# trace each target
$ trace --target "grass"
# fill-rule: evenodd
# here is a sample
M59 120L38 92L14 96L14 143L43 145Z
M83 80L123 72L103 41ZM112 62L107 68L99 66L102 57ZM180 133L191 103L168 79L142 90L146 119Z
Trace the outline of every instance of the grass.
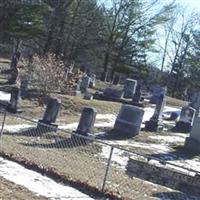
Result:
M81 141L79 139L71 140L71 134L66 132L59 132L55 133L51 132L46 132L41 135L35 134L40 131L35 132L35 130L30 130L25 132L11 133L5 133L2 139L2 152L14 155L19 158L23 158L47 169L51 169L55 172L66 177L66 179L85 183L96 188L101 189L107 164L107 159L101 156L102 148L106 148L102 144L95 142L89 143L86 145ZM132 178L127 175L125 170L120 168L115 162L112 162L111 167L106 186L106 190L113 193L118 196L122 196L128 198L136 197L138 194L138 199L146 199L146 194L150 198L154 193L155 189L161 192L167 192L167 188L157 185L153 185L136 178Z
M175 98L169 97L167 97L166 102L167 105L170 106L179 107L183 107L188 105L188 102L186 101L180 100Z
M27 199L36 200L47 200L47 198L35 195L35 194L29 191L23 187L15 184L11 182L4 179L5 178L0 177L0 200L29 200Z

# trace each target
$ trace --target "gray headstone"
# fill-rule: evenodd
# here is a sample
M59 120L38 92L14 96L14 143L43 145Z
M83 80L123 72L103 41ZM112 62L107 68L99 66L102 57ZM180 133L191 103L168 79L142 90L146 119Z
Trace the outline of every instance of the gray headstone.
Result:
M52 125L51 124L56 122L57 117L61 106L61 100L60 100L56 98L50 98L47 105L43 118L40 122L47 124L48 124Z
M161 115L163 111L164 107L166 103L166 100L165 95L161 94L159 95L161 96L157 97L157 98L155 110L153 115L150 119L149 121L145 122L145 129L148 131L152 131L154 132L158 131L159 128L163 128L161 126Z
M80 90L82 93L86 93L90 83L90 77L86 75L87 76L83 76L81 81L80 84Z
M126 79L124 86L124 96L122 97L127 98L133 98L134 95L136 90L137 84L137 80L130 79Z
M165 95L166 93L166 89L167 91L166 87L155 86L153 89L153 93L150 99L150 103L154 104L158 103L156 102L159 101L160 95Z
M85 107L82 112L82 113L76 133L87 136L89 132L90 134L92 130L92 129L94 126L94 125L96 118L97 111L93 108L89 107Z
M141 90L141 86L139 85L137 85L135 94L134 95L132 101L135 103L139 103L139 102L141 98L141 93L142 95Z
M195 92L192 96L192 97L191 101L192 99L190 106L194 108L196 111L196 116L198 116L200 111L200 90L199 92Z
M192 127L195 116L196 110L194 108L186 106L182 108L179 120L176 124L175 130L179 132L189 132L191 131L191 127Z
M199 154L200 152L200 117L196 117L193 124L191 132L190 137L186 138L186 140L184 146L186 148L189 150L194 151L194 152Z
M140 134L139 133L141 126L144 113L144 110L140 108L134 106L128 105L122 105L121 109L119 113L115 122L114 129L114 131L118 132L121 136L126 137L132 137L138 134Z
M196 117L193 123L193 124L191 132L190 137L196 140L200 143L200 117Z
M123 91L120 89L109 87L107 88L103 91L103 93L104 97L110 99L121 99L123 95Z
M12 87L11 91L11 95L10 102L8 106L8 111L14 113L18 112L18 105L20 97L20 88L16 87Z
M91 74L90 79L89 87L92 88L94 88L96 84L96 75L95 74Z

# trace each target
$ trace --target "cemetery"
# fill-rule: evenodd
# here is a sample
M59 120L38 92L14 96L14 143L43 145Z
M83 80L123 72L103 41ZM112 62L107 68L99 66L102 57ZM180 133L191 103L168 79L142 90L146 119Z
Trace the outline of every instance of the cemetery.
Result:
M125 102L102 99L84 99L85 92L95 95L99 90L93 87L89 88L88 82L86 88L81 90L79 95L74 96L52 93L53 96L45 100L46 103L41 105L36 98L30 99L22 98L18 95L12 95L13 91L8 89L10 85L3 85L1 88L1 115L2 125L1 138L2 142L1 149L1 156L6 159L13 161L35 170L43 174L44 173L54 179L61 179L63 182L80 188L80 185L84 185L85 190L97 195L96 197L104 195L110 198L118 198L122 197L126 199L139 195L137 199L153 198L159 198L159 193L167 196L168 190L176 192L180 191L185 197L198 198L199 194L200 181L199 176L200 157L198 157L199 150L198 127L198 117L195 118L195 110L186 102L178 102L179 106L166 97L165 92L161 91L154 99L155 104L151 104L151 98L143 92L142 108L134 105L130 103L135 93L136 86L132 88L132 92L128 91L128 98L118 97L130 100ZM172 112L177 114L177 119L171 119ZM103 178L109 166L109 170L104 183ZM120 182L125 179L126 187ZM179 122L182 129L177 129ZM103 191L101 187L101 180L103 183ZM122 90L123 95L124 88L120 86ZM180 197L175 195L174 199ZM132 83L130 79L127 81Z
M190 19L183 18L187 11L179 11L180 5L175 1L170 2L148 1L113 0L109 6L108 2L93 0L68 0L64 1L11 1L0 3L0 190L0 200L24 199L43 200L49 199L62 200L78 199L92 200L200 200L200 107L199 24L199 16L194 12Z

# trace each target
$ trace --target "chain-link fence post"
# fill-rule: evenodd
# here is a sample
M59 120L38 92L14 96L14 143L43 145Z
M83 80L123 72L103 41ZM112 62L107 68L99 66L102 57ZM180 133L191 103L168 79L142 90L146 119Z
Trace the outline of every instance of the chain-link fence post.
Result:
M0 133L0 137L2 137L5 123L6 119L7 111L6 108L4 111L2 124Z
M107 164L105 175L103 180L102 191L103 192L105 188L106 183L108 174L110 168L112 156L114 148L112 145L110 152Z

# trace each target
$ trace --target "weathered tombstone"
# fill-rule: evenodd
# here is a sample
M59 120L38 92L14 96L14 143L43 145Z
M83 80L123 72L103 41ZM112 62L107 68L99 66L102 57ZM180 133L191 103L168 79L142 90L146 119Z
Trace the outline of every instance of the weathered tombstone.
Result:
M177 122L175 127L174 130L178 132L182 132L185 133L190 132L192 127L195 116L196 110L194 108L186 106L182 108L179 121Z
M166 91L166 87L154 86L156 87L153 87L152 91L153 89L153 93L150 99L150 103L155 104L157 103L158 99L159 99L161 94L164 94L165 96Z
M93 108L89 107L85 107L82 112L82 113L76 133L86 136L88 136L89 133L91 133L92 129L94 126L94 125L96 118L97 111Z
M91 74L90 79L89 87L92 88L94 88L96 84L96 75L95 74Z
M57 128L58 125L54 124L56 121L56 119L58 115L61 105L61 100L60 100L56 98L50 98L47 105L44 115L42 120L39 120L38 126L42 126L42 124L46 124L51 126Z
M141 98L141 86L139 83L136 88L136 91L134 95L132 100L134 104L135 103L139 103L139 102Z
M14 113L21 112L21 111L18 107L18 105L20 97L20 88L18 87L12 87L11 90L11 94L10 103L9 103L7 108L8 112Z
M30 72L29 74L25 76L22 78L21 89L21 95L22 97L26 97L29 86L31 83L32 79L32 75Z
M196 111L196 116L199 116L200 108L200 91L196 92L192 95L192 100L190 106L194 108Z
M121 99L123 95L123 90L115 88L110 87L106 88L103 92L103 94L104 98L108 99L112 99L110 100L115 99Z
M163 111L165 104L166 104L165 95L161 94L160 95L157 100L156 107L153 115L150 119L150 120L145 122L145 130L154 132L158 131L159 128L163 128L161 126L161 115Z
M191 150L199 154L200 152L200 117L196 117L193 124L191 132L190 137L187 137L185 143L184 147L188 149L189 150Z
M80 89L81 93L86 93L88 89L90 82L90 77L86 75L84 76L83 76L81 81L80 84Z
M126 98L133 98L133 97L135 93L137 84L137 80L130 79L126 79L124 86L124 93L123 97Z
M144 110L140 108L134 106L123 104L115 122L114 129L120 136L130 138L130 137L134 137L135 135L139 134L143 118L144 112Z

